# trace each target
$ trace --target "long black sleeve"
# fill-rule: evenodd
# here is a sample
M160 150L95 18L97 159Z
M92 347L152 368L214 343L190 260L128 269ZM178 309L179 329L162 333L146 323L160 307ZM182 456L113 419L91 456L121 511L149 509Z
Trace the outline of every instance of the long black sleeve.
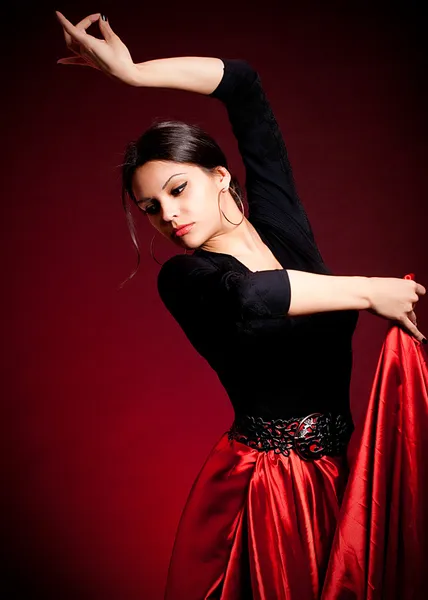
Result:
M222 58L224 65L224 73L219 85L210 95L224 103L246 171L246 187L250 221L272 226L283 233L294 247L309 251L314 258L322 262L307 215L297 193L284 140L262 85L260 76L249 63L243 60Z

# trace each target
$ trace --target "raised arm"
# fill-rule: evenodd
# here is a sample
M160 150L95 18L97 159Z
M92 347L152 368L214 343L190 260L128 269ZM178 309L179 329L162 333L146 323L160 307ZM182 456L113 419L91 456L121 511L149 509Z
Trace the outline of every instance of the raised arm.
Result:
M263 89L258 73L244 60L188 56L157 59L135 64L127 48L113 31L108 22L99 18L98 22L104 41L87 34L86 29L98 19L96 14L88 16L75 27L60 12L56 13L63 27L68 47L81 56L59 59L62 64L85 64L104 71L111 76L133 86L178 89L209 95L220 100L225 104L246 170L246 185L250 217L274 226L278 225L291 234L290 241L301 246L311 245L317 250L308 218L296 192L284 142L277 123Z
M223 76L223 61L219 58L189 56L185 57L175 57L151 60L136 64L136 75L135 86L156 87L178 89L208 95L212 93L218 86Z
M243 60L194 57L183 57L150 61L137 65L139 76L137 80L140 85L149 86L172 87L207 94L219 100L225 105L246 171L246 185L250 220L261 222L286 231L292 244L304 248L311 247L321 260L307 215L296 191L292 171L283 137L261 83L260 76L249 63Z
M186 90L208 95L217 87L223 76L223 63L220 58L198 57L177 57L151 60L140 63L134 63L129 50L113 30L107 20L103 20L100 13L95 13L84 18L74 26L61 12L56 11L57 18L62 26L67 47L74 52L74 56L62 58L56 61L60 64L67 64L88 66L103 71L111 77L129 85L140 87L157 87ZM100 39L87 33L87 29L96 22L104 39Z

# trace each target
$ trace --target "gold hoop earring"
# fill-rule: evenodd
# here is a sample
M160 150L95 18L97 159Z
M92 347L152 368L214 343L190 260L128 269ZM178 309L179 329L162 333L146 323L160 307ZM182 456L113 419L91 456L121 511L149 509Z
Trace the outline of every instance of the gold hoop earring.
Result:
M164 263L159 262L155 256L154 251L154 243L157 233L157 231L152 238L151 240L150 247L150 253L153 260L155 260L161 267ZM187 254L187 249L185 249L183 254Z
M241 206L242 218L240 222L238 223L234 223L228 219L223 210L219 207L222 214L225 219L230 223L237 226L241 224L243 221L245 217L245 212L244 206L242 200L234 190L228 186L227 187L222 189L220 192L221 193L230 189L231 195L233 192L233 194L238 200ZM220 200L219 201L219 206L220 204ZM220 194L219 197L220 198Z

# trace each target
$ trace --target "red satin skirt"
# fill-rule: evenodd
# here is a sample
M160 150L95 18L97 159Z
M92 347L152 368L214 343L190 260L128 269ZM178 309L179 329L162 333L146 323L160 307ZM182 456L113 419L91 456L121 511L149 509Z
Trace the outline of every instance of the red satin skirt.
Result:
M346 455L339 457L326 456L306 462L293 451L289 456L256 450L223 434L212 450L193 485L180 521L170 563L164 600L423 600L426 596L425 571L428 552L428 363L421 344L396 327L391 327L380 355L366 416L352 434Z
M336 457L325 456L313 461L305 461L292 451L288 457L271 451L261 452L235 440L229 440L225 432L210 453L192 488L179 524L169 569L165 600L312 600L319 597L323 584L340 506L348 476L347 456Z

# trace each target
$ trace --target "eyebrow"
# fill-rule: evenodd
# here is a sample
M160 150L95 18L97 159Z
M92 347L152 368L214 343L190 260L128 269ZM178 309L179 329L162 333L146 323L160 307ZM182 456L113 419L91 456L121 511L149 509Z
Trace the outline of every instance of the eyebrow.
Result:
M166 181L162 187L162 190L164 190L166 186L173 177L177 177L175 176L186 174L184 173L178 173L170 176L167 181ZM144 198L144 197L137 201L137 204L152 200L152 198Z

